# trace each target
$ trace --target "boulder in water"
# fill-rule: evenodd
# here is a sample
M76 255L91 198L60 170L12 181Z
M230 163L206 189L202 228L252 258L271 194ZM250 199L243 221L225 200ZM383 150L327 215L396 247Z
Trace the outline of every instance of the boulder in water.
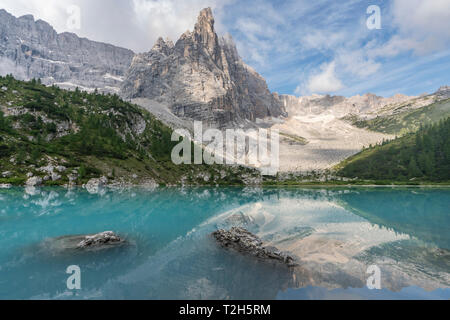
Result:
M42 178L38 177L31 177L27 180L26 185L29 186L39 186L41 185L43 181Z
M91 194L97 194L102 193L103 188L107 185L108 181L109 180L105 177L100 177L102 178L98 178L90 179L85 186L86 190Z
M118 247L123 245L127 242L112 231L107 231L96 234L88 235L77 235L63 236L46 240L42 243L42 247L47 251L51 252L51 254L59 254L90 251L96 251Z
M229 231L221 229L215 231L212 235L220 245L226 248L231 248L241 253L248 254L263 260L270 261L276 261L284 264L290 267L296 266L295 259L289 255L280 251L274 247L267 247L263 245L263 242L260 238L243 228L233 227Z
M102 246L118 244L124 241L120 237L114 233L110 231L106 231L98 234L85 236L83 240L79 242L77 248L83 249L84 248L102 247Z

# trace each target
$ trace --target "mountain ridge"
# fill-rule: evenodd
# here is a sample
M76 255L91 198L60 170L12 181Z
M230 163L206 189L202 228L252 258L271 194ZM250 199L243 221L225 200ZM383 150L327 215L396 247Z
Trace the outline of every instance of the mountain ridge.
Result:
M450 88L444 85L435 94L412 97L399 94L386 98L372 94L358 95L350 98L328 95L322 96L298 97L270 92L265 79L243 61L230 34L219 38L214 28L214 18L210 7L201 11L193 30L184 32L176 42L159 38L150 51L136 54L130 50L81 38L71 33L58 34L49 24L41 20L35 21L31 15L15 18L4 10L0 11L0 15L8 18L0 20L0 65L2 57L10 59L13 67L22 68L29 77L41 78L43 83L73 90L78 87L84 91L116 93L153 114L172 129L184 128L191 130L194 119L203 122L204 128L211 127L222 129L230 128L267 127L280 130L280 172L303 172L328 169L370 145L393 139L399 128L401 134L405 126L402 119L412 113L427 112L426 106L450 97ZM393 117L400 119L393 124L388 123L396 130L386 130L384 119ZM441 108L434 108L432 121L436 114ZM106 53L110 47L116 54ZM418 121L414 121L412 128L416 127Z
M9 73L14 73L15 77L24 79L40 78L44 84L51 85L55 84L63 88L72 89L79 87L87 91L93 91L97 88L104 92L118 92L119 85L134 55L134 51L101 42L93 41L86 38L80 38L74 33L67 32L57 33L51 25L40 19L35 21L33 15L27 15L16 18L5 10L0 9L0 57L5 59L4 63L10 62Z
M16 18L5 10L0 8L0 59L7 59L7 68L14 69L16 78L40 78L44 84L53 85L72 90L77 87L92 93L96 88L101 92L116 93L127 99L136 98L150 99L150 103L161 103L167 106L173 115L190 121L201 120L213 127L234 127L268 117L291 117L301 113L305 114L308 107L316 108L316 112L324 112L331 108L342 117L351 115L358 116L358 120L369 120L375 118L386 106L405 103L414 99L423 101L412 107L417 108L430 104L421 97L411 97L399 94L389 98L378 97L372 94L359 95L349 98L328 95L324 96L298 97L291 95L281 95L270 91L264 78L242 60L230 34L219 38L214 28L214 17L210 8L201 10L193 31L184 32L176 43L159 38L149 52L137 54L131 50L79 37L74 33L67 32L57 33L50 24L40 19L35 21L33 15L26 15ZM449 86L443 86L434 94L435 98L443 99L450 96ZM344 106L345 102L356 104L355 108ZM155 70L148 70L146 64L151 64Z

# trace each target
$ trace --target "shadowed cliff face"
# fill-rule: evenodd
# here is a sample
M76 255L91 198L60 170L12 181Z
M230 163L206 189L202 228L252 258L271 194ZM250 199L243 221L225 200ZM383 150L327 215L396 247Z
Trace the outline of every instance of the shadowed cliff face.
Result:
M143 54L136 55L122 87L122 95L128 98L146 98L167 104L176 115L184 118L204 121L210 125L220 127L224 127L247 120L254 121L258 118L284 115L284 111L280 102L270 92L264 79L244 63L237 53L236 47L230 36L219 38L214 30L214 19L210 8L201 11L193 32L188 31L182 35L175 45L170 41L164 41L161 37L151 51Z

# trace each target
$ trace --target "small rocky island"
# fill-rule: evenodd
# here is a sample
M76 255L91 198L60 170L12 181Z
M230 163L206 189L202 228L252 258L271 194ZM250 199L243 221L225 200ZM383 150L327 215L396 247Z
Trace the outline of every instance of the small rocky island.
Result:
M274 247L264 246L263 242L260 238L243 228L234 227L229 230L220 229L212 233L212 235L221 246L225 248L230 248L238 252L256 257L259 259L266 261L273 261L281 263L291 267L297 266L294 258L287 254L280 251Z

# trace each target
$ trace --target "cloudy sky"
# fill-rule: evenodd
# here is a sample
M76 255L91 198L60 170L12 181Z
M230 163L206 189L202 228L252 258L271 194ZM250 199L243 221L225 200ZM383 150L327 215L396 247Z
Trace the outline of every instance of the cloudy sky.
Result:
M442 85L450 85L450 0L347 0L343 1L323 0L107 0L0 0L0 6L16 16L31 14L52 24L58 32L71 31L81 36L129 48L137 52L148 51L159 36L168 37L175 41L185 30L192 30L199 11L205 7L212 6L216 19L216 28L220 34L230 33L234 38L243 59L266 78L271 90L286 94L307 95L314 93L328 93L348 96L370 92L385 96L401 93L413 95L434 91ZM367 20L374 22L366 10L374 4L381 9L381 29L368 29ZM80 29L70 30L71 4L80 7Z

